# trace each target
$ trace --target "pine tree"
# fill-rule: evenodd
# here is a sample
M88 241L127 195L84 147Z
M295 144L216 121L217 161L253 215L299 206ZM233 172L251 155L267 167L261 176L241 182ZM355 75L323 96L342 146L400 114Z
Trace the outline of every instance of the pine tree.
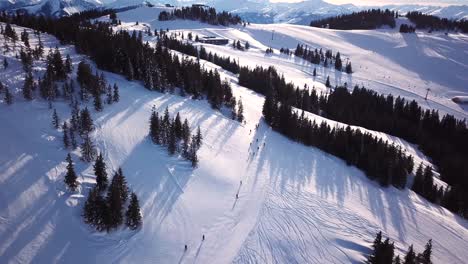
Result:
M408 250L407 254L404 259L404 264L416 264L416 255L413 249L413 245L411 245Z
M101 97L99 93L95 93L94 96L94 106L95 110L99 112L102 111L103 108L102 101Z
M138 228L142 225L142 218L140 210L139 202L136 194L132 192L130 201L126 214L126 225L132 230L134 230Z
M427 243L423 252L424 253L418 254L418 263L423 264L432 264L431 258L432 250L432 239L430 239Z
M194 139L193 141L192 139L192 143L195 143L195 146L197 150L201 147L203 138L201 133L200 126L199 128L198 126L196 135Z
M102 153L100 153L97 157L95 163L93 167L94 169L94 173L96 177L96 182L98 190L103 191L107 187L108 183L108 181L106 169L106 165L103 158Z
M174 155L177 149L177 142L175 130L174 125L172 125L169 127L168 144L168 150L170 155Z
M73 131L71 127L69 130L69 132L71 145L73 149L76 149L77 147L77 142L76 140L74 131Z
M8 88L9 87L5 87L5 91L4 100L5 101L7 105L11 105L13 102L13 98Z
M191 162L192 167L195 168L197 167L199 161L197 155L198 147L196 141L197 143L197 137L195 134L192 138L188 153L189 159Z
M349 74L353 73L351 62L348 62L347 66L346 64L346 73Z
M161 130L159 120L159 116L157 112L153 109L152 114L150 118L150 136L153 142L157 144L161 144L161 137L160 139L161 134Z
M342 64L341 57L339 52L337 52L335 59L335 69L339 70L340 72L342 69Z
M81 148L82 160L86 162L90 162L94 159L96 152L94 145L89 135L86 134L84 138L84 140L81 146Z
M119 89L117 85L118 84L114 84L113 89L113 102L119 102L120 98L119 93Z
M32 91L34 84L34 82L33 77L31 72L28 72L26 76L25 81L23 87L23 96L25 99L29 101L33 99L32 95Z
M325 85L328 89L329 88L331 87L330 80L329 76L328 75L326 81Z
M393 263L394 264L401 264L400 256L398 255L397 255L394 260Z
M410 188L414 191L419 194L423 194L422 193L423 187L422 189L424 177L423 174L423 168L422 164L420 164L415 175L412 187Z
M82 136L86 136L94 129L93 126L93 121L90 114L89 110L86 108L82 110L81 111L79 116L80 122L79 120L80 133Z
M243 106L241 99L239 99L238 103L237 120L242 123L244 121L244 117L243 112L244 111Z
M113 103L112 91L112 87L110 85L107 87L106 96L106 103L110 105L111 104Z
M316 77L317 75L316 68L314 68L313 72L313 76Z
M71 157L69 153L66 158L66 160L68 163L67 167L67 172L64 179L65 184L67 185L70 190L75 191L78 185L77 180L77 176L74 170L73 162Z
M8 61L6 57L4 57L3 63L4 69L7 69L9 65Z
M67 148L70 146L69 134L68 130L68 125L66 121L65 121L62 126L63 132L63 139L64 147Z
M121 168L120 167L117 171L118 176L117 179L118 185L120 189L121 198L124 203L127 201L129 189L127 185L127 183L125 177Z
M65 64L65 72L68 74L70 74L73 70L72 62L69 54L67 54Z
M110 223L109 221L108 229L114 228L118 226L122 223L123 219L122 212L124 204L121 197L120 190L120 189L117 182L116 181L117 174L115 174L113 179L109 188L107 196L107 203L109 207L109 217Z
M94 187L88 194L88 196L85 202L83 210L83 215L85 223L86 223L95 227L99 226L100 218L100 214L99 201L100 193L97 187Z
M52 120L52 124L55 129L58 129L60 125L60 122L56 109L53 110Z
M107 197L107 201L109 212L109 219L108 230L116 227L120 225L123 221L123 215L122 211L128 195L128 189L127 185L121 169L120 169L115 173L111 183L109 187Z
M174 120L173 124L174 128L174 133L177 141L178 140L182 139L182 124L179 113L178 112Z

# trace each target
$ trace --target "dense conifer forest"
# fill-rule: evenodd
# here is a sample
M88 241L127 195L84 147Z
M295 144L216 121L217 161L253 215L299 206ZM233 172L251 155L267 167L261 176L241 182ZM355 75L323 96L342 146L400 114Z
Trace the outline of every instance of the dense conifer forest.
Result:
M221 25L225 26L234 25L242 23L242 19L237 15L233 15L229 13L224 11L219 13L214 8L205 6L198 5L194 5L190 7L175 8L173 12L162 11L159 15L158 20L163 21L178 19L182 19L197 20L201 22L210 24L215 25Z
M331 29L347 30L358 29L375 29L386 25L392 28L396 26L395 19L397 15L394 11L387 10L373 9L371 10L362 11L349 14L341 15L334 17L327 18L311 22L309 26L318 27L327 27Z
M441 204L452 211L466 217L468 212L468 196L463 190L468 189L468 169L465 161L468 157L467 149L468 131L465 120L458 120L450 115L439 116L438 112L434 110L423 110L415 101L409 102L400 97L395 98L391 95L386 96L380 95L368 89L356 87L350 93L346 87L337 87L331 90L330 95L319 94L313 89L306 87L300 89L293 84L286 82L284 76L280 76L274 67L264 68L259 66L253 69L246 67L241 67L239 77L239 84L267 96L273 113L280 113L281 105L287 108L293 107L329 118L341 122L383 132L400 137L412 143L417 144L423 153L432 158L440 173L440 178L452 186L444 190L432 183L432 177L425 177L423 172L421 179L427 178L425 182L431 181L430 187L421 188L413 187L414 190L433 202ZM295 130L301 130L308 122L292 112L282 118L291 119L289 123L273 123L274 118L265 120L279 131L291 138L312 145L300 137L303 133L289 132L284 129ZM345 159L345 152L336 155ZM307 125L307 129L315 128L313 124ZM372 159L376 155L371 155L368 159ZM416 181L416 185L425 181ZM411 169L406 173L412 173ZM325 147L325 151L329 152Z
M454 20L445 18L441 18L436 16L424 14L420 12L415 11L413 12L409 12L405 15L410 21L414 23L417 29L441 30L448 30L452 31L455 30L459 30L465 33L468 33L468 20Z
M27 27L54 35L63 43L73 43L79 53L89 55L99 68L126 76L130 80L141 80L149 90L157 90L161 92L172 91L177 87L181 89L181 94L186 94L196 98L207 98L213 108L219 109L223 105L232 108L233 102L231 88L228 83L222 82L217 72L203 70L198 63L194 60L173 55L164 47L162 41L158 41L155 49L142 42L142 32L131 34L125 31L113 32L111 24L103 22L91 22L87 19L107 14L111 11L90 11L83 14L60 18L58 20L21 14L9 16L4 13L0 16L0 21L8 22Z

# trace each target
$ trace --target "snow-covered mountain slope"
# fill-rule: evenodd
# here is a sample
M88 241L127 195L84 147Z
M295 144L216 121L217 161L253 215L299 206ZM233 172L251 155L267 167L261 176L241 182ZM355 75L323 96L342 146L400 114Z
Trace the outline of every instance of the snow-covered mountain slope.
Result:
M79 12L100 7L104 6L100 0L16 0L18 1L13 0L0 3L0 9L9 10L18 10L16 9L26 10L31 13L40 14L48 16L53 16L60 17L58 16L68 15Z
M133 232L124 229L108 234L95 233L83 223L80 215L85 196L94 180L92 166L78 160L79 152L73 152L81 188L75 193L66 192L63 182L66 151L62 148L61 133L50 126L51 112L42 100L24 102L20 89L24 79L22 67L14 52L0 55L9 57L9 69L0 71L0 77L15 93L15 103L9 107L0 102L0 119L3 123L0 134L0 263L310 263L358 263L365 259L376 232L381 230L395 242L398 254L403 254L411 243L419 253L428 239L433 238L433 263L464 263L468 256L468 222L440 207L433 205L409 190L401 191L394 188L382 188L357 169L346 165L343 161L316 149L293 142L273 131L261 121L262 96L237 85L237 77L206 61L201 61L202 67L218 69L222 77L231 83L236 98L242 98L246 124L241 124L212 109L206 101L148 91L139 82L130 82L120 76L105 72L106 79L120 86L121 102L104 108L102 113L91 112L97 126L92 136L111 170L122 167L130 186L139 195L144 221L141 231ZM323 79L329 74L333 83L364 84L369 88L417 100L425 106L454 114L462 118L468 116L468 111L449 100L452 95L466 95L467 36L460 34L428 34L402 35L390 30L345 32L290 25L255 25L232 28L212 26L192 21L157 22L157 14L162 9L143 7L117 14L122 21L121 29L138 30L168 28L172 31L205 35L216 35L250 42L252 48L245 52L233 50L230 46L204 45L209 50L238 59L242 65L274 65L289 80L301 86L306 83L326 92ZM172 115L178 112L195 127L200 126L205 139L199 154L200 166L194 170L183 160L166 154L165 150L148 141L148 120L153 106L161 113L167 105ZM277 49L283 47L294 48L298 42L312 46L338 50L352 61L355 72L351 77L319 66L315 80L311 74L314 66L300 59L278 55ZM75 66L83 57L76 54L72 46L60 46L54 38L43 34L42 38L47 49L58 45L62 54L71 54ZM399 144L421 161L431 162L411 144L381 133L382 137ZM53 103L62 120L69 117L70 109L66 102ZM422 99L428 86L433 90L427 102ZM277 53L266 57L264 51L270 45ZM41 73L45 70L43 62L35 64L34 69ZM34 34L30 34L32 46L38 42ZM150 43L153 37L145 37Z

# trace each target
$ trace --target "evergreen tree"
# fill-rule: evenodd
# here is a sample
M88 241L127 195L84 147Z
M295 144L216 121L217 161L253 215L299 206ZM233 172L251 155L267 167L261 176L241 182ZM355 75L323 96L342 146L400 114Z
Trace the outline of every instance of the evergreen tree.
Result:
M13 102L13 97L10 92L8 88L9 87L5 87L5 91L4 100L5 101L7 105L11 105Z
M313 72L313 76L316 77L317 75L316 68L314 68Z
M176 126L172 125L169 127L168 144L168 150L170 155L174 155L177 149L177 145L176 147L177 142L176 135L174 127Z
M401 264L400 256L398 255L397 255L394 260L393 264Z
M197 152L199 147L198 146L196 142L198 141L197 137L195 134L192 138L191 142L189 149L189 159L191 162L192 167L195 168L197 167L199 161L198 159Z
M64 179L64 181L65 183L71 191L75 191L78 185L77 180L77 176L74 170L73 162L71 157L69 153L66 158L66 160L68 163L67 168L66 166L67 172Z
M152 114L150 118L150 136L153 142L157 144L161 144L161 132L159 116L157 112L153 109Z
M335 59L335 69L339 70L340 72L342 69L342 64L341 57L339 52L337 52Z
M58 129L60 125L60 122L56 109L53 110L52 120L52 124L55 129Z
M23 96L25 99L29 101L32 100L32 92L34 84L34 82L33 77L31 72L28 72L26 76L25 81L23 87Z
M130 201L126 214L126 225L132 230L134 230L138 228L142 225L142 218L140 210L139 202L136 194L132 192Z
M65 120L62 126L63 132L63 139L64 147L67 148L70 146L69 133L68 125L66 121Z
M120 169L115 173L111 183L108 190L107 198L107 202L109 210L109 219L108 230L116 227L120 225L123 221L123 210L128 194L128 189L127 185L121 169Z
M96 185L89 193L84 205L83 211L83 215L85 223L93 226L98 229L103 226L103 210L102 206L105 206L105 202L98 189Z
M71 58L69 54L67 54L65 64L65 71L68 75L69 74L73 71L73 67Z
M30 47L29 40L29 35L27 31L26 30L25 28L24 30L21 34L21 41L23 41L25 45L25 46L29 48Z
M103 108L101 96L99 93L95 93L94 96L94 106L95 110L99 112L102 111Z
M413 245L412 244L409 248L407 253L404 259L404 264L416 264L416 255L413 249Z
M84 140L81 146L81 148L82 160L86 162L90 162L94 159L96 152L94 145L89 135L87 133L84 137Z
M200 126L199 128L198 126L197 131L195 138L192 139L192 144L194 144L194 145L197 150L201 147L203 138L201 133Z
M244 117L243 112L244 111L242 102L239 98L238 104L237 119L237 120L242 123L244 121Z
M113 89L113 102L118 102L120 99L119 93L119 89L117 85L118 84L114 84Z
M7 69L9 65L8 61L6 57L4 57L3 62L4 69Z
M178 112L174 120L173 125L174 133L177 141L182 139L182 124L179 113Z
M77 147L77 142L76 140L74 131L70 128L69 131L71 145L73 149L76 149Z
M351 62L348 62L346 66L346 73L349 74L353 73Z
M90 114L89 110L86 108L85 108L80 112L79 117L79 123L80 133L82 136L86 136L94 129L93 125L93 121Z
M432 264L431 258L432 250L432 239L430 239L427 243L423 252L424 253L418 254L418 263L423 264Z
M328 89L329 88L331 87L330 80L329 76L328 75L326 81L325 85Z
M107 87L106 96L106 103L108 104L112 104L113 102L112 92L112 88L110 85Z
M95 163L93 167L94 169L94 173L96 177L96 182L98 190L101 191L105 190L108 184L108 180L107 176L106 165L103 158L102 153L100 153L97 157Z

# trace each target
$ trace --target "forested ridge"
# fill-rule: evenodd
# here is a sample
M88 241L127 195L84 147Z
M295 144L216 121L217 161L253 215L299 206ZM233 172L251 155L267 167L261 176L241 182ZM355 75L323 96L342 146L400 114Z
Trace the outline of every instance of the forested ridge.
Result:
M346 14L314 21L310 22L310 26L315 27L327 27L331 29L349 30L356 29L375 29L385 25L394 28L396 24L395 17L398 16L394 11L377 9L372 9L358 12L354 12L351 14Z

